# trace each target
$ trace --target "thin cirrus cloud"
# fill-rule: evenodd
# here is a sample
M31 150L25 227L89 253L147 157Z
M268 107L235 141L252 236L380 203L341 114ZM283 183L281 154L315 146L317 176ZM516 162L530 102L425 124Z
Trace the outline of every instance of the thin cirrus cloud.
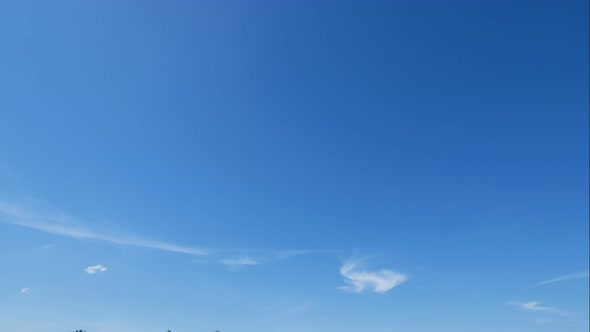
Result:
M71 219L63 216L50 216L46 215L42 216L36 215L17 206L0 200L0 215L5 215L9 223L29 228L48 233L80 239L91 239L103 241L121 245L144 247L154 249L200 256L207 255L208 253L200 249L162 242L149 240L135 237L108 234L91 231L85 228L71 225Z
M248 256L242 256L244 257L239 257L223 259L219 262L229 268L231 270L236 270L246 266L257 265L261 264L262 263Z
M5 222L48 233L79 239L92 239L120 245L142 247L153 249L199 256L207 261L223 264L231 270L237 270L243 267L264 264L300 255L324 252L330 252L327 250L279 250L227 249L203 249L150 240L144 238L128 236L111 232L96 232L80 226L80 222L64 215L46 213L38 214L33 213L28 209L24 209L17 205L0 200L0 222ZM258 257L253 258L245 253L252 253ZM225 256L230 258L220 259Z
M89 274L93 274L105 272L109 269L107 268L101 264L98 264L94 266L90 266L84 269L85 272Z
M535 301L531 301L529 302L513 302L509 303L509 304L520 308L525 311L542 312L552 313L557 314L561 316L565 316L569 314L568 312L556 308L544 306L541 305L541 302Z
M20 290L20 294L27 294L32 292L32 289L30 287L26 287Z
M223 257L225 257L214 262L223 264L230 270L234 271L247 266L252 266L272 263L276 261L288 259L295 256L324 253L335 252L331 250L263 250L243 249L236 250L217 250L217 254Z
M350 259L342 265L340 269L340 272L348 286L339 287L346 291L357 293L361 293L365 291L372 291L378 293L384 293L403 283L408 279L407 275L390 270L384 269L373 271L364 270L360 265L361 260Z
M585 272L580 272L567 275L561 276L546 280L540 282L532 286L540 286L552 283L576 279L589 278L590 276L590 272L588 271L583 271Z

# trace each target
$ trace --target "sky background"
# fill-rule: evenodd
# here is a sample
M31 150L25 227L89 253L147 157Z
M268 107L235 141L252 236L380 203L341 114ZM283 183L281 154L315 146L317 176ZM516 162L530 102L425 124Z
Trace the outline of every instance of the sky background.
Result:
M45 332L87 331L260 332L374 331L379 332L588 332L589 68L588 2L580 0L542 1L372 1L36 1L4 0L0 2L0 324L2 331Z

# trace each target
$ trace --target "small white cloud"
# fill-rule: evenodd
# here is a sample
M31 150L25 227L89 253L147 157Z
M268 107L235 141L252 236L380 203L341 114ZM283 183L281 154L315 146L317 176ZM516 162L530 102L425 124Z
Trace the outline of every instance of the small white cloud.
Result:
M96 265L87 267L84 271L89 274L95 274L98 272L104 272L108 270L107 268L100 264Z
M547 312L557 314L563 316L568 315L568 313L559 309L539 305L541 304L541 303L537 301L532 301L528 302L512 302L508 304L516 306L518 307L525 311Z
M340 272L348 286L340 287L341 289L357 293L360 293L366 290L373 291L377 293L384 293L405 282L408 278L405 274L399 273L392 270L382 269L383 270L371 271L361 270L359 267L359 260L353 260L351 259L343 264L340 269Z
M32 292L32 289L30 287L26 287L20 290L20 294L27 294Z
M245 266L252 265L258 265L261 263L247 256L243 257L233 258L229 258L221 260L221 264L227 265L226 266L230 269L235 270Z

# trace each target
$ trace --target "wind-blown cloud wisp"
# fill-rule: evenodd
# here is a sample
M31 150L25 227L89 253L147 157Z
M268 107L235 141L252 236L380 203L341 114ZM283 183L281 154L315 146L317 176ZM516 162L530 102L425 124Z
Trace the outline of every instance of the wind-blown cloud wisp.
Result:
M392 270L385 269L374 271L361 270L359 265L360 261L351 259L341 265L340 272L348 286L342 286L341 289L357 293L360 293L366 290L372 291L378 293L384 293L405 282L408 278L405 274L399 273Z
M535 286L539 286L557 282L575 279L588 278L590 277L590 272L588 271L583 271L585 272L581 272L562 276L542 281L534 285Z
M94 239L121 245L135 246L194 255L209 255L206 251L200 249L189 247L163 242L116 234L109 234L94 232L82 227L68 224L63 221L64 217L54 216L41 216L35 215L16 206L0 200L0 215L7 216L6 221L11 224L27 227L40 231L80 239Z
M546 312L558 314L562 316L568 315L569 313L559 309L545 306L541 306L541 303L537 301L532 301L528 302L512 302L508 304L516 306L526 311L531 311Z

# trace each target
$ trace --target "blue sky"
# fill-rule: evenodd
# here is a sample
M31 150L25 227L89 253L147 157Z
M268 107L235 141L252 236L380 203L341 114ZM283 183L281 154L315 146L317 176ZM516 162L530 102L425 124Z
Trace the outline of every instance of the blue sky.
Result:
M321 331L434 332L515 332L588 331L588 167L588 37L588 1L195 1L7 1L0 2L0 323L4 331L59 332L85 328L88 332L127 331L317 332Z

